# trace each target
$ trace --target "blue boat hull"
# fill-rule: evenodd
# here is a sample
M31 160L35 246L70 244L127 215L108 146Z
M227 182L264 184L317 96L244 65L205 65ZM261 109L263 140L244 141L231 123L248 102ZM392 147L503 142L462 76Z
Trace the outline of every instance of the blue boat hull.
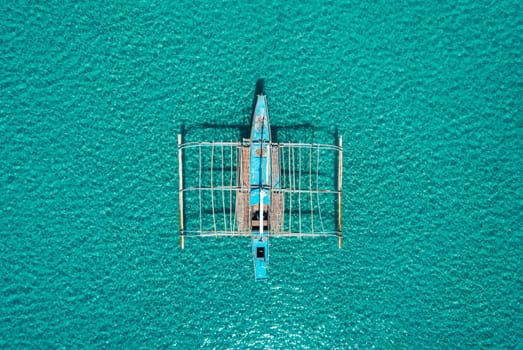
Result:
M249 200L251 217L252 249L255 277L255 281L263 281L267 280L267 274L269 259L269 220L268 216L271 198L269 190L272 180L270 145L271 139L269 118L267 102L265 95L259 95L255 106L251 128L249 173L250 177L250 196Z

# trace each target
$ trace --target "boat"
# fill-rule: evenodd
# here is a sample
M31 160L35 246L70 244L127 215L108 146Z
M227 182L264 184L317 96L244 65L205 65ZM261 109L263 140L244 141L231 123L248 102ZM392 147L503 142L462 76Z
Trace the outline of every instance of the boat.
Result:
M182 134L178 135L180 246L184 250L186 237L250 237L255 281L267 281L269 265L269 239L273 237L308 237L331 236L338 238L338 247L342 247L342 162L343 158L342 137L338 138L338 144L290 143L277 143L272 140L267 96L263 93L257 95L254 106L249 138L245 138L240 142L182 142ZM320 166L326 160L337 165L336 181L325 188L320 180ZM183 163L190 163L192 176L185 176ZM329 203L336 203L337 213L327 213ZM192 204L191 208L185 208L186 202Z

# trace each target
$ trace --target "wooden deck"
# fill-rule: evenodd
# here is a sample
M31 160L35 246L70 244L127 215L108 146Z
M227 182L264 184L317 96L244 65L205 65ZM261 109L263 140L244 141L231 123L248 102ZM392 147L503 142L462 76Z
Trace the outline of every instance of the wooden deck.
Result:
M237 178L239 190L236 193L236 219L237 221L239 234L250 234L251 229L250 222L250 178L249 180L250 172L250 147L246 146L242 146L241 150L238 154L237 167Z
M260 223L251 222L250 213L251 213L250 200L250 146L243 146L238 155L237 179L239 188L236 192L236 217L239 234L247 235L251 234L252 225ZM284 199L283 194L276 189L271 190L271 204L269 210L269 223L270 233L278 234L283 230L284 210ZM272 147L271 154L272 180L276 179L280 177L279 155L279 147Z
M283 229L284 209L284 200L283 193L279 192L278 190L273 188L271 191L271 205L269 209L270 233L279 234ZM272 147L271 154L272 162L271 166L272 170L272 181L275 181L275 179L280 179L281 173L280 169L279 156L279 147Z

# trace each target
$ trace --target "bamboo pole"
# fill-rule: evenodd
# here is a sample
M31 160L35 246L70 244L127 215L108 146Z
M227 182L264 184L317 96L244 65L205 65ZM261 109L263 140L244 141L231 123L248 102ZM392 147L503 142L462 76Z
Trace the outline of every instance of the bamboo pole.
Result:
M180 245L181 249L184 249L184 223L183 219L184 219L183 196L183 171L182 152L181 145L182 139L182 135L178 133L178 157L179 179L179 210L180 232Z
M222 191L222 201L223 213L224 231L226 231L227 223L226 213L225 202L225 198L224 181L225 177L224 154L224 148L225 147L221 146L221 158L222 162L221 169Z
M288 149L288 159L289 181L289 205L289 232L292 232L292 196L295 185L295 173L293 170L291 176L291 171L294 167L294 150L292 146L291 145Z
M214 156L214 141L212 144L211 152L211 156L210 175L210 179L211 197L212 211L213 225L214 231L216 234L216 219L215 215L214 198L213 178L213 174Z
M309 150L309 197L311 213L311 230L314 237L314 205L313 201L312 182L312 156L313 150L312 145L311 143Z
M325 230L322 218L321 207L321 205L319 193L319 173L320 161L319 163L320 155L320 146L317 146L316 165L316 195L318 207L319 216L321 227L322 232L326 231Z
M302 164L302 151L301 153L302 147L298 148L298 189L301 191L298 191L298 209L299 223L299 227L300 235L303 231L302 226L302 218L301 201L301 197L302 183L301 185L302 172L301 168Z
M203 231L202 212L202 149L201 145L198 147L199 151L199 158L198 179L198 190L199 216L199 223L200 231Z
M342 247L342 181L343 159L343 144L342 136L339 137L339 144L340 150L339 148L338 169L338 244L340 250Z
M233 157L233 148L231 144L230 149L230 186L229 197L230 201L229 206L229 225L231 233L233 230L233 223L232 202L233 194L232 196L233 178L233 162L234 164Z

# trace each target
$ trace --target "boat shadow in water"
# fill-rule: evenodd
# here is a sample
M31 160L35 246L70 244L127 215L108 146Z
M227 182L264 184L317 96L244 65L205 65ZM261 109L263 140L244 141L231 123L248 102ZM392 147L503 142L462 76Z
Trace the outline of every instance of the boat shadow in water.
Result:
M182 122L181 134L184 140L190 141L191 137L193 133L214 136L218 134L218 139L225 141L239 141L250 137L252 117L254 112L258 95L265 94L265 80L262 78L256 81L252 102L250 106L245 106L241 111L241 117L242 123L226 122L231 121L238 120L238 114L232 114L221 117L217 120L202 123L194 122ZM282 125L282 122L278 123L278 116L271 118L271 129L272 143L285 142L336 143L339 137L337 126L334 131L332 128L328 129L309 123L297 123L290 125ZM296 113L292 113L286 118L296 121L300 120L300 115ZM200 140L202 135L194 135Z

